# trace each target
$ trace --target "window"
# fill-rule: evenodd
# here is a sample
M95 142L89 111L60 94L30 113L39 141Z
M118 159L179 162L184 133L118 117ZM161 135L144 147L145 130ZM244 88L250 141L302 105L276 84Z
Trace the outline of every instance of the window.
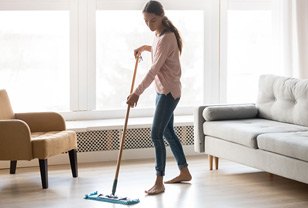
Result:
M126 105L125 100L129 93L131 80L135 62L133 55L133 50L138 47L145 44L152 45L153 34L147 27L144 22L142 14L139 10L105 10L97 11L96 18L97 29L96 36L97 43L96 46L97 55L96 66L96 110L124 108ZM204 46L203 42L204 34L203 30L204 26L203 11L193 10L171 10L173 11L165 11L169 18L180 31L183 39L183 53L181 57L182 71L182 97L179 106L192 106L202 102L202 83ZM137 74L136 87L148 71L151 65L151 60L150 53L143 52L143 60L139 65ZM138 106L142 108L150 107L154 107L155 92L153 84L143 94L140 98Z
M268 4L262 5L259 4L254 1L244 3L241 0L241 4L237 5L238 1L223 1L229 3L227 8L222 10L223 12L222 33L221 31L222 43L221 51L222 57L222 69L224 78L221 79L223 89L222 96L222 100L229 103L250 102L255 102L257 97L258 83L258 79L261 74L276 73L275 69L273 67L273 56L272 13L269 6L271 2L267 1Z
M0 88L7 89L14 111L44 111L48 110L61 111L69 111L69 50L69 11L0 11Z
M133 50L143 44L152 44L153 34L144 23L141 10L145 2L138 0L127 1L123 0L116 1L104 0L78 0L74 1L64 0L26 0L2 0L0 4L0 56L5 58L0 58L0 88L6 88L11 98L14 111L58 111L67 119L97 119L122 117L126 107L125 101L128 94L134 65ZM212 37L217 37L218 25L219 4L215 1L192 0L188 2L183 0L163 1L167 15L182 34L184 48L181 56L182 74L182 96L176 114L191 114L193 106L204 103L207 95L205 91L219 94L205 86L211 86L211 82L205 82L205 77L217 84L217 72L214 79L210 78L218 69L218 55L211 51L218 51L218 41ZM147 116L153 113L155 93L153 84L144 92L139 101L138 108L132 111L131 116ZM139 64L136 85L141 81L151 66L151 58L150 53L143 53L143 61Z

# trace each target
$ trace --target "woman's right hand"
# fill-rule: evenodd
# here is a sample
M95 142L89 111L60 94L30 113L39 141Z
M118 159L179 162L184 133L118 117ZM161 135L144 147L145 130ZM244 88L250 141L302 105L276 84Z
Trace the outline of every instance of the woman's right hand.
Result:
M142 55L140 54L145 50L143 48L145 47L143 46L140 47L134 50L134 57L136 58Z
M148 51L151 52L151 46L145 45L142 46L134 50L134 57L136 58L140 56L142 55L140 54L144 51Z
M138 101L139 97L137 94L133 93L131 94L127 97L127 101L126 102L129 106L133 108L137 106Z

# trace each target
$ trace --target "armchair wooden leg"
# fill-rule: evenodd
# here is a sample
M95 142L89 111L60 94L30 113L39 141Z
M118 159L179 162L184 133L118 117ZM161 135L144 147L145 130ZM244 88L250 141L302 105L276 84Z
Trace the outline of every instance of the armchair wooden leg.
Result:
M71 169L73 177L78 177L78 171L77 156L77 151L78 150L74 149L72 150L71 150L68 152L69 156Z
M218 157L214 157L215 163L215 169L218 170L219 160L219 158Z
M47 189L48 187L48 164L47 159L39 159L40 172L41 176L42 187L43 189Z
M16 172L17 160L11 160L10 163L10 174L15 174Z
M213 156L212 155L208 155L209 165L209 169L212 170L213 170Z

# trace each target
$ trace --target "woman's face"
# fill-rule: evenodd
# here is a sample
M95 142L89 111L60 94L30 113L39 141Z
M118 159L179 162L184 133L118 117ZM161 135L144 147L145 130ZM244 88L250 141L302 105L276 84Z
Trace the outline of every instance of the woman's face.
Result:
M164 17L156 15L152 13L149 13L145 12L143 13L145 22L151 31L155 31L162 27L162 18Z

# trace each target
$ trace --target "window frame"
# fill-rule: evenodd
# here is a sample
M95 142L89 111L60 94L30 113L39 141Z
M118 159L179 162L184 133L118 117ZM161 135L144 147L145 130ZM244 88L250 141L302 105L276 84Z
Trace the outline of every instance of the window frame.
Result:
M199 0L193 0L188 2L184 0L165 0L161 2L166 10L203 10L204 14L204 50L204 59L203 76L202 103L213 103L217 102L217 91L214 83L218 83L218 59L217 55L218 49L218 43L219 39L215 37L215 32L217 35L218 29L217 24L219 12L219 5L218 1L213 2L209 0L205 1ZM108 0L97 0L97 10L141 10L144 5L144 1L140 0L116 0L112 1ZM142 109L133 109L131 116L136 117L149 116L153 114L153 108L144 108ZM193 113L194 106L186 107L181 106L176 108L175 115L192 115ZM124 110L117 110L115 111L109 110L100 113L106 115L102 117L105 117L111 113L116 117L120 114L120 117L123 116ZM216 53L209 52L214 50ZM209 40L209 38L214 40Z
M66 120L89 119L122 118L126 110L111 110L95 111L95 89L96 85L95 81L96 55L96 40L95 36L96 32L96 21L95 17L96 11L101 9L108 10L141 10L144 4L144 0L13 0L0 0L0 10L70 10L70 112L60 112ZM219 96L219 1L205 0L193 0L189 1L181 0L161 0L166 10L204 10L204 56L203 79L202 97L203 103L217 103ZM141 117L153 115L153 108L146 108L144 109L133 109L131 113L131 117ZM187 107L178 107L175 112L176 115L193 115L194 105Z

